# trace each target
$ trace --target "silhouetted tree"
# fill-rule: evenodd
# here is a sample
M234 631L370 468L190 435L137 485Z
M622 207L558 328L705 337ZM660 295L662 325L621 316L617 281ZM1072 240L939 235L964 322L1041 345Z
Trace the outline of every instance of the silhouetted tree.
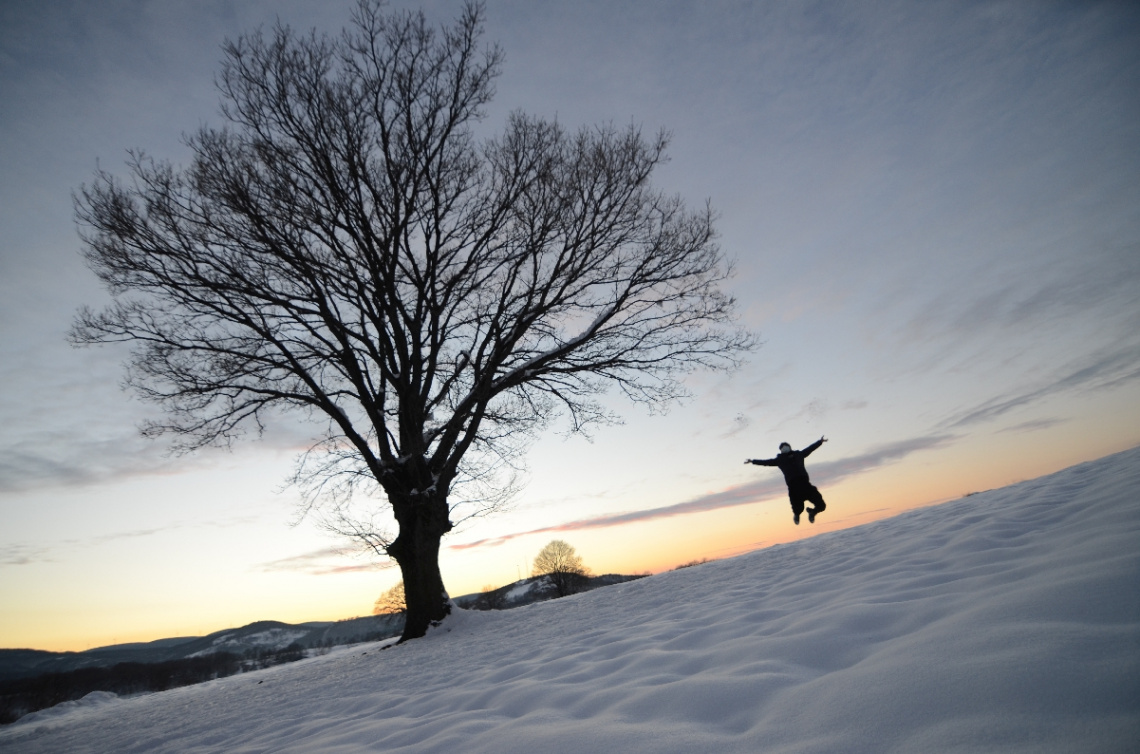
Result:
M471 609L482 610L499 610L507 608L507 604L505 588L497 587L490 585L485 585L482 589L480 594L471 604Z
M278 409L295 409L326 424L320 439L300 461L295 479L307 494L307 510L327 527L397 561L406 589L408 615L402 639L419 636L450 611L437 561L441 538L462 517L494 509L528 440L556 414L568 417L572 431L609 417L595 397L611 385L635 400L665 406L684 392L678 377L696 367L732 367L754 341L733 324L734 301L719 289L730 271L714 241L712 211L688 211L682 201L651 188L650 176L663 159L667 138L606 125L568 134L558 123L514 113L500 136L480 141L472 131L492 96L502 57L498 47L480 48L481 6L467 5L455 24L435 31L420 13L384 12L379 1L362 0L341 36L297 35L283 26L226 43L218 83L225 128L203 127L186 139L192 156L185 170L132 152L128 182L100 170L75 200L87 261L116 300L102 312L81 311L72 335L77 343L133 343L127 381L142 397L162 405L166 418L143 429L149 435L172 433L180 450L228 444ZM362 513L359 491L383 496L385 506Z
M547 576L554 586L559 597L566 596L579 590L589 574L589 569L585 566L573 547L563 540L553 540L538 553L533 564L532 576Z
M403 582L401 581L381 595L374 604L373 611L374 615L390 614L401 615L406 613L406 607L405 590Z

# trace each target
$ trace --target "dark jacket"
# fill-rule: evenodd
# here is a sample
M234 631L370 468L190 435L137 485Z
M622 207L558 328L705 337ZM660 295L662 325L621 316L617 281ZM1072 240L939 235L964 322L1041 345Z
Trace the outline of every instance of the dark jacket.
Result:
M788 453L783 453L772 459L752 459L752 465L776 466L781 470L789 487L801 486L810 484L809 477L804 465L804 459L820 446L823 442L822 438L814 443L799 451L793 450Z

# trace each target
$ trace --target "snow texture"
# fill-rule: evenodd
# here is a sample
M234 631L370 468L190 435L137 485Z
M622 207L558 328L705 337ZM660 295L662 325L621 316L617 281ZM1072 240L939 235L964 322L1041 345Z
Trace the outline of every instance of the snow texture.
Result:
M511 611L458 611L426 638L387 649L366 645L209 683L131 698L103 696L32 716L0 731L0 752L684 752L867 752L1136 752L1140 736L1140 448L1031 481L898 516L888 520Z

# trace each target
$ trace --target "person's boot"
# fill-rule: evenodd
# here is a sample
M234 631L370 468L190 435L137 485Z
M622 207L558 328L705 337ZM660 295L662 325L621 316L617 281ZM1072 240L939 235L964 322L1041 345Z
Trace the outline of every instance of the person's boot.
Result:
M798 513L794 513L794 518L793 516L794 524L799 525L800 521L800 514Z
M814 524L816 513L816 509L807 509L809 523Z

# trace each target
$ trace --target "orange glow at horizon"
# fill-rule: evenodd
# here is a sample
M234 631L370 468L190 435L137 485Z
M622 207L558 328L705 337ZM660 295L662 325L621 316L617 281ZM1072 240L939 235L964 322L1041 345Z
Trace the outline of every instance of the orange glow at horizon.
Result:
M449 593L458 596L508 584L527 576L535 553L551 539L564 539L573 546L593 573L659 573L693 561L728 558L751 551L872 522L912 509L935 504L1042 475L1123 449L1090 440L1083 458L1072 458L1072 443L1053 440L1033 442L1007 435L994 435L987 441L940 450L937 463L926 463L918 456L911 462L874 469L830 484L819 483L829 508L814 524L794 525L786 496L778 495L746 504L606 527L518 534L502 545L442 550L441 567ZM400 578L395 568L334 575L273 574L271 591L252 597L219 596L213 610L201 610L190 621L175 605L178 595L153 596L125 622L121 606L90 603L40 606L21 615L21 626L6 620L4 646L59 651L80 651L100 646L183 636L199 636L265 619L294 623L350 618L369 614L373 599ZM311 586L302 601L288 598L300 579L321 579L320 599L314 601ZM82 626L73 619L78 611L85 617ZM221 574L205 574L215 581Z

